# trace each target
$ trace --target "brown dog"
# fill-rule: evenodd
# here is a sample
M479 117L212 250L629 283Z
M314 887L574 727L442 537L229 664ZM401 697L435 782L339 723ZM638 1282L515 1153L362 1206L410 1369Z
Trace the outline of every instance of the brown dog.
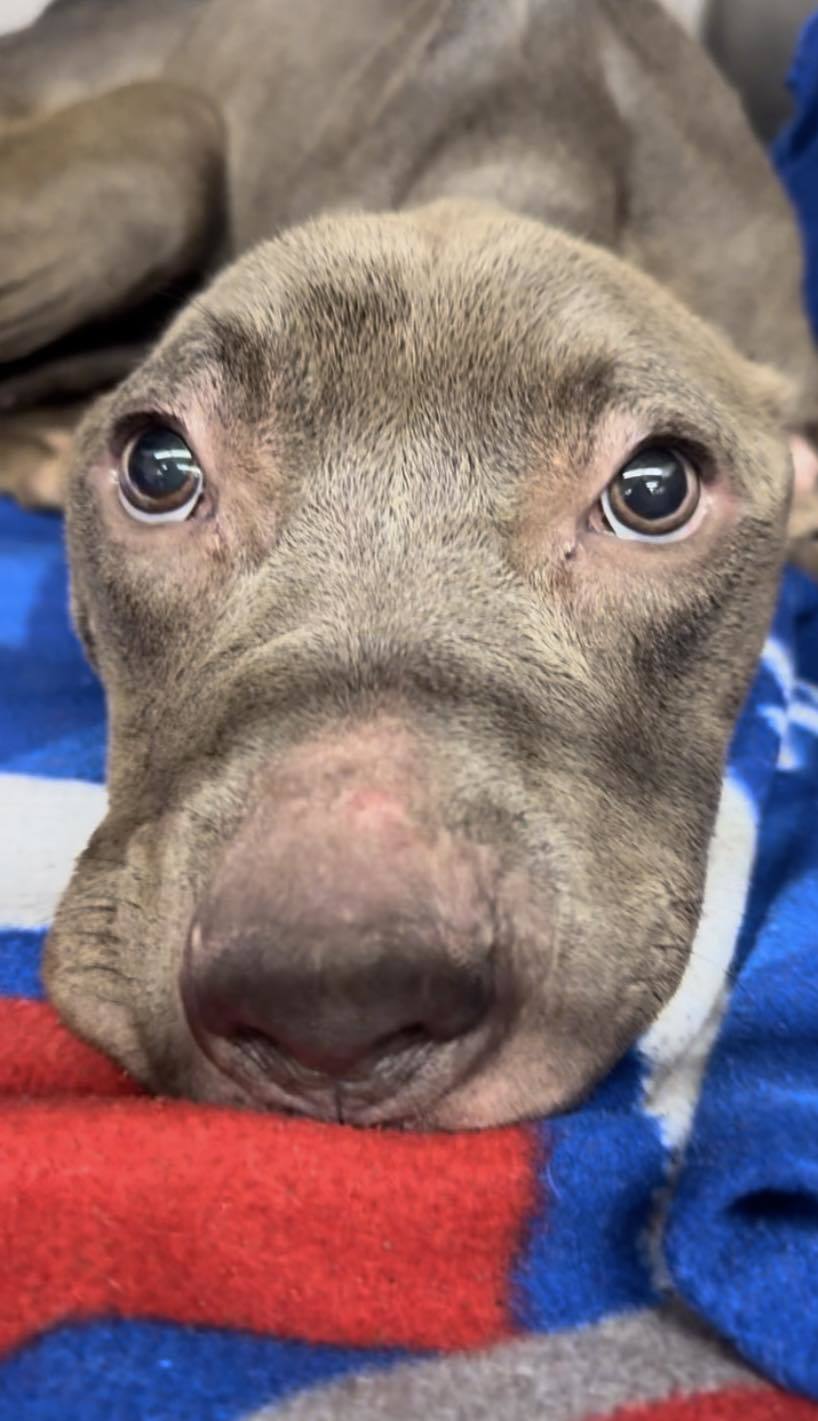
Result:
M565 1108L605 1072L674 995L696 936L726 747L764 636L784 552L793 471L787 442L816 423L816 361L800 310L798 244L789 211L735 101L698 49L652 0L300 0L214 0L110 6L101 0L63 0L29 33L0 47L0 94L7 120L0 150L0 341L7 402L77 394L135 359L150 298L265 239L191 302L125 383L98 402L78 435L67 503L75 621L106 686L110 715L110 811L79 862L48 943L47 987L66 1020L156 1089L366 1123L481 1126ZM123 333L113 317L140 304L144 314Z

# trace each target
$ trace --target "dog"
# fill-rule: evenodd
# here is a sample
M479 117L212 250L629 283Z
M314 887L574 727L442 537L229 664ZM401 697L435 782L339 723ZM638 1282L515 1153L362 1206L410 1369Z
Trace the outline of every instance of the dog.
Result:
M0 346L6 477L20 497L50 501L70 443L66 509L74 623L105 688L109 712L109 812L79 860L47 941L46 989L67 1023L156 1092L351 1123L431 1129L478 1128L564 1110L586 1095L673 998L697 931L728 743L762 645L788 544L794 461L806 496L790 529L808 558L818 389L815 352L801 311L799 242L791 213L736 98L694 40L653 0L300 0L58 0L32 29L0 43ZM114 384L96 399L73 437L76 413L90 392Z

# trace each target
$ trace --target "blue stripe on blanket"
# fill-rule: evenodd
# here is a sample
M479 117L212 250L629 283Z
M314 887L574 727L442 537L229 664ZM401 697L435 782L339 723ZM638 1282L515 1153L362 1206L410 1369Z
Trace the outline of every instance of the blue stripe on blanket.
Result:
M69 622L62 521L49 515L25 513L4 499L0 516L0 583L3 593L0 615L0 770L99 781L104 780L104 701L100 685L84 659Z
M790 84L795 102L795 117L778 138L774 148L774 157L780 174L789 191L800 218L807 260L807 277L805 287L805 298L815 331L818 336L818 13L804 29L790 76Z
M0 1421L139 1421L235 1421L265 1404L281 1401L300 1390L371 1368L382 1368L407 1357L405 1353L334 1348L274 1340L204 1328L185 1328L162 1323L115 1321L57 1328L4 1362L0 1371Z
M543 1210L530 1229L530 1241L519 1262L515 1284L519 1325L533 1331L560 1330L654 1303L658 1297L641 1239L653 1207L654 1194L664 1179L664 1156L655 1122L637 1108L642 1087L642 1069L636 1053L631 1051L582 1108L539 1127L543 1153L541 1176Z
M721 1031L711 1056L669 1222L667 1252L673 1278L685 1297L737 1345L743 1355L778 1382L818 1399L818 588L791 573L781 601L791 614L790 631L776 642L775 660L786 690L776 774L764 806L753 885L736 957L738 970Z
M39 1000L44 995L40 976L40 966L45 929L21 930L11 930L0 931L0 996L13 996Z

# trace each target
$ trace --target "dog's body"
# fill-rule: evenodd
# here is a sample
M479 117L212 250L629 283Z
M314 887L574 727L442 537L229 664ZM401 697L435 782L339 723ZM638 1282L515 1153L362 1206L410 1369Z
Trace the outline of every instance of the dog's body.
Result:
M614 1062L674 994L696 933L726 745L764 634L784 553L791 478L788 442L817 423L816 359L801 310L799 248L792 217L736 102L699 50L651 0L346 0L144 3L62 0L28 36L0 43L1 340L6 404L78 393L136 362L140 342L111 338L112 319L271 237L191 303L136 372L98 404L79 434L68 505L76 622L107 686L111 722L109 815L78 866L50 940L48 986L69 1021L156 1088L357 1120L476 1126L565 1107ZM651 548L651 532L618 536L603 496L642 453L660 448L668 482L685 480L696 512ZM156 426L189 450L196 497L163 524L128 472Z
M47 389L49 344L94 322L90 387L101 384L98 324L131 308L175 281L186 281L288 227L327 210L407 210L441 197L488 201L600 244L651 275L730 337L742 353L794 375L805 419L814 416L814 355L801 312L799 251L793 220L736 101L718 81L706 57L651 0L614 7L600 1L494 4L355 0L337 8L316 0L293 9L285 0L178 0L173 4L59 0L29 33L0 40L0 115L7 121L3 138L2 285L0 289L0 360L13 363L37 353L43 389ZM81 355L70 373L60 348L53 388L73 393L84 381ZM11 366L3 381L6 402L20 389L31 404L31 368ZM122 349L110 358L133 361Z

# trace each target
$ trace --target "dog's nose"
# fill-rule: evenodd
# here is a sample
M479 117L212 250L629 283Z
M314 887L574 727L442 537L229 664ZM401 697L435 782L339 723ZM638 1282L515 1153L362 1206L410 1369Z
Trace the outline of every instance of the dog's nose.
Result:
M493 1006L491 871L485 852L436 827L430 813L417 816L400 784L370 784L358 756L315 773L309 764L274 784L239 831L193 920L182 970L181 994L194 1037L221 1069L246 1081L249 1069L261 1094L266 1080L296 1093L323 1081L367 1080L372 1093L386 1095L444 1044L477 1034Z
M309 1084L311 1076L347 1080L383 1073L385 1090L389 1088L388 1073L401 1061L414 1067L428 1050L468 1033L484 1019L492 998L487 964L463 971L429 940L407 941L400 924L388 925L377 932L349 922L338 928L331 950L332 960L306 938L297 963L280 953L280 923L271 922L267 946L260 951L251 937L210 958L206 948L207 920L199 924L207 963L202 971L194 950L189 958L193 973L185 988L186 1008L199 1037L217 1038L239 1052L236 1063L279 1081ZM228 1060L222 1051L220 1065Z

